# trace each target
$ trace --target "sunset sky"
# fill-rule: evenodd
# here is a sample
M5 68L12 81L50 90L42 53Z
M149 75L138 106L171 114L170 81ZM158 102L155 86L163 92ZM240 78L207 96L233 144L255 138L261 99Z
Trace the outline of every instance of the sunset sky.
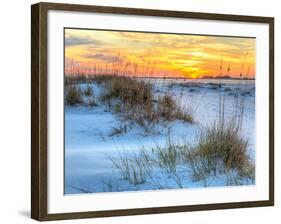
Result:
M115 73L121 75L148 76L198 78L205 76L229 75L233 77L239 77L241 72L243 77L251 78L255 76L255 38L244 38L224 37L170 34L131 32L108 31L92 30L65 29L65 71L66 75L79 74L110 74Z

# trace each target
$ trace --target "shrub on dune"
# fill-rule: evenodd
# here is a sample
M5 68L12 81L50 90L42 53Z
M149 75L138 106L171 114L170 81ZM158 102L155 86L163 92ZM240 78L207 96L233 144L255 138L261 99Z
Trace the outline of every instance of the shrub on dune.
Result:
M70 86L66 86L65 95L65 101L66 105L73 106L75 106L83 104L82 91L80 87L75 85L68 85Z

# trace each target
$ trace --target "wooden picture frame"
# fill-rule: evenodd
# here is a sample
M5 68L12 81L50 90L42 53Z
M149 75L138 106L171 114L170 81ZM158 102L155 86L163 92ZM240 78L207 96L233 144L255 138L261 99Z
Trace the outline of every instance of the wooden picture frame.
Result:
M176 11L168 11L144 9L95 6L51 3L39 3L31 6L31 38L32 42L31 47L31 56L32 60L31 67L31 137L31 187L31 218L41 221L67 219L91 218L117 216L179 212L211 210L220 209L239 208L269 206L274 206L274 18L253 16L230 15L203 13ZM51 164L48 160L48 88L48 68L47 64L48 58L47 52L48 48L48 11L63 11L70 12L93 13L114 14L147 17L182 18L215 21L219 21L266 24L269 26L269 67L269 122L269 145L268 192L268 200L245 201L226 203L216 203L174 206L153 207L92 211L53 213L48 213L48 164Z

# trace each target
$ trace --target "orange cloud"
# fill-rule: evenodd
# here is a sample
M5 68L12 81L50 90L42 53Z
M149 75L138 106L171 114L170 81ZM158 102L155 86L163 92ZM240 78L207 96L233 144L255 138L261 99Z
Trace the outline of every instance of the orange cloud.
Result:
M236 77L242 76L247 77L255 77L255 38L249 38L223 37L174 34L144 33L138 32L103 31L99 30L89 30L65 29L65 68L66 74L78 73L88 74L92 73L99 74L103 74L116 73L122 75L149 76L177 76L191 78L199 78L206 75L212 75L227 74Z

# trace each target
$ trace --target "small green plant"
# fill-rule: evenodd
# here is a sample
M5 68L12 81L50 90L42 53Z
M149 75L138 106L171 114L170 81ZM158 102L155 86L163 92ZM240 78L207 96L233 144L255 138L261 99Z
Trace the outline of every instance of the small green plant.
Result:
M114 104L114 112L116 113L120 113L121 111L121 105L120 104L116 104L115 106Z

